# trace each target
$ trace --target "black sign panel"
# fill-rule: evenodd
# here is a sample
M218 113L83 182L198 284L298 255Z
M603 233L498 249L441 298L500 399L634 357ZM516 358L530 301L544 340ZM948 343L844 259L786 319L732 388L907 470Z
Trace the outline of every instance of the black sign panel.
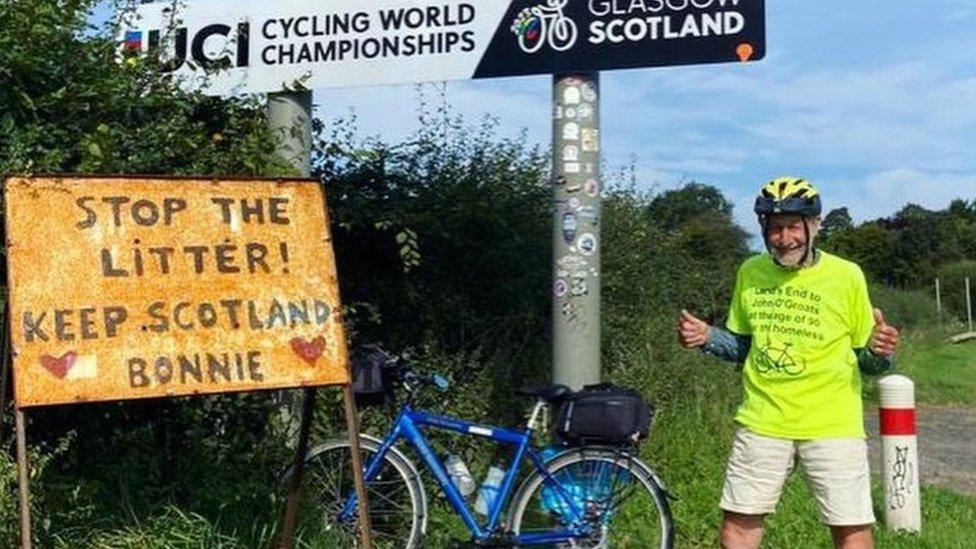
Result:
M478 65L474 77L478 78L709 63L757 61L765 56L764 0L513 0Z

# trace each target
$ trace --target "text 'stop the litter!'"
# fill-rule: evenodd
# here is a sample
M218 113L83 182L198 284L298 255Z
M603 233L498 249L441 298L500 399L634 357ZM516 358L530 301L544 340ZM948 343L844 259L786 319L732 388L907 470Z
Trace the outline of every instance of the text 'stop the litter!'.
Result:
M346 352L334 258L323 193L317 182L306 180L233 180L138 178L9 178L5 183L5 198L15 394L18 407L348 383Z
M160 61L160 70L177 74L186 87L215 95L280 91L298 84L308 89L634 68L691 64L756 61L765 57L765 0L370 0L331 0L325 3L302 0L281 0L271 3L255 0L192 0L173 6L165 1L141 5L126 16L120 41L123 58L154 57Z

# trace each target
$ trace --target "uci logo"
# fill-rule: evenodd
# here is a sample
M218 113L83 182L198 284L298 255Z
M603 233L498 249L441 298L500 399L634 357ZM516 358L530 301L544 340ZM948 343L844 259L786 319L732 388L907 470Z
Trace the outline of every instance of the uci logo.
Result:
M570 49L576 42L578 35L577 24L563 13L563 8L568 4L569 0L546 0L545 3L521 10L512 25L511 30L516 36L519 47L526 53L534 53L540 50L544 44L548 43L551 48L560 52Z
M190 38L187 27L178 27L172 33L172 44L165 44L172 47L172 52L164 57L165 61L160 68L163 72L174 72L183 66L189 56L192 61L204 69L217 68L247 67L249 63L249 25L245 22L238 24L235 33L230 26L222 24L213 24L200 28ZM143 30L126 31L123 46L125 53L137 54L143 51ZM150 55L159 50L161 38L160 30L148 30L145 51Z

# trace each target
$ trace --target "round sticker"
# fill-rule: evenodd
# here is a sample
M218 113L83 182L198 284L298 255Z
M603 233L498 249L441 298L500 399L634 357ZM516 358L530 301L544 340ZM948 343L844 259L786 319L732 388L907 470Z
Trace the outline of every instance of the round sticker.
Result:
M573 107L567 107L565 110L565 117L569 119L571 119L576 118L577 114L577 109Z
M592 117L594 112L593 107L588 103L583 103L576 109L576 113L580 119L588 119Z
M579 238L577 242L577 247L582 254L588 256L593 254L597 248L597 241L595 235L591 233L583 233Z
M579 208L581 204L580 199L576 197L572 197L568 200L568 204L570 208L575 210Z
M585 182L584 187L584 191L588 196L592 197L596 197L599 193L599 183L594 179L590 179Z
M554 283L553 288L553 293L555 297L559 298L563 297L567 294L568 290L568 286L565 280L561 279L557 279Z

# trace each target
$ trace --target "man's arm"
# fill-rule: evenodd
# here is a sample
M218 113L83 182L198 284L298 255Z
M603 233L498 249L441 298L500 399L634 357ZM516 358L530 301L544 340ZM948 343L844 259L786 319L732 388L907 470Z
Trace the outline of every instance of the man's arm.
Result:
M748 355L752 340L751 336L738 334L732 332L717 326L711 326L709 330L709 334L707 342L702 347L702 351L728 361L738 363L743 363Z

